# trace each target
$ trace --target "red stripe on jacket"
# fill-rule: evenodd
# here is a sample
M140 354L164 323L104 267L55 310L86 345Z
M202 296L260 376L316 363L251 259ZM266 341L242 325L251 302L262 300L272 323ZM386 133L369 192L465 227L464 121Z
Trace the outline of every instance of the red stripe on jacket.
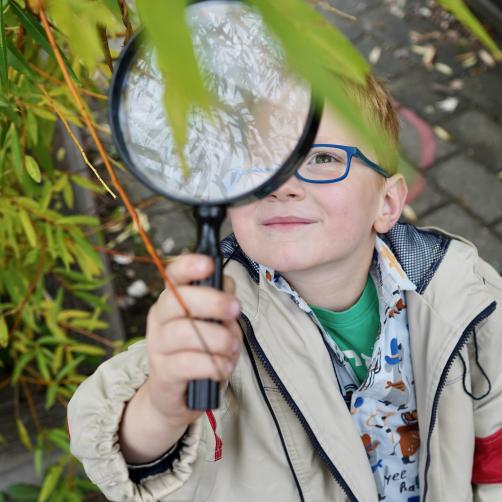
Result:
M496 432L489 436L482 438L475 437L475 444L474 461L472 479L472 483L479 484L502 483L502 428Z

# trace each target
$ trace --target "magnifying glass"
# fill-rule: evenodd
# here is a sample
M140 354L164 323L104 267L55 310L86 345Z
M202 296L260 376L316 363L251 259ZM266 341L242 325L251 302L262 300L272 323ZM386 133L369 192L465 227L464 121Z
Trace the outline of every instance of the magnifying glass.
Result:
M135 36L124 50L116 66L110 92L110 120L113 138L119 154L129 170L152 190L170 199L193 206L198 229L198 241L196 252L210 255L215 261L215 273L202 284L222 289L222 257L219 246L219 232L228 206L241 204L265 197L287 180L307 154L313 142L318 127L320 106L312 95L309 86L290 70L286 63L283 50L267 29L259 14L243 2L230 0L199 0L189 4L186 9L186 18L204 85L217 99L208 111L193 106L187 117L187 140L183 154L189 173L184 172L171 127L164 110L164 91L168 92L156 63L155 51L149 47L141 33ZM219 407L219 383L209 380L189 381L187 392L187 406L191 409L213 409Z

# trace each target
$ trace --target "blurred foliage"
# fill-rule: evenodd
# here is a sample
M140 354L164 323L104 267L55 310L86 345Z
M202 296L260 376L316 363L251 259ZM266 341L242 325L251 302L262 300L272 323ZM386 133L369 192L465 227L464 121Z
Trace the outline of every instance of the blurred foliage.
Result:
M0 390L10 385L14 400L14 412L19 437L24 446L33 452L35 469L42 477L41 486L15 485L0 495L0 499L34 501L81 500L94 486L77 476L77 462L70 454L65 428L46 428L37 416L34 400L42 393L46 410L58 405L65 406L78 384L84 379L84 365L96 365L106 354L104 346L111 344L94 333L107 327L99 316L107 307L107 299L97 296L95 291L106 282L99 255L89 241L89 233L99 228L99 220L86 215L68 215L74 207L74 184L103 194L104 186L79 174L59 169L54 159L53 143L57 120L83 128L82 112L88 114L106 99L101 93L108 85L116 53L138 25L138 14L123 0L0 0ZM263 15L270 28L283 44L293 67L311 82L316 92L324 96L353 124L370 134L361 118L346 102L339 80L340 75L362 83L370 67L342 34L334 28L305 0L249 0ZM186 113L193 102L206 107L209 100L199 75L184 18L185 0L136 0L139 13L157 49L161 68L175 97L167 111L175 128L178 145L184 142ZM41 22L41 8L45 9L51 23L50 29L63 56L63 62L80 94L87 97L91 105L83 110L75 102L54 54L54 49ZM460 17L494 52L498 51L484 31L461 2L442 0L443 5ZM29 429L22 419L21 405L30 410L34 427ZM70 298L77 298L88 306L81 309L68 307ZM54 451L60 452L56 463L50 464L46 457ZM95 124L99 131L107 133L106 127ZM0 435L0 449L6 439Z
M81 174L58 169L52 146L58 117L75 126L82 126L80 113L61 77L61 73L46 34L37 15L37 2L28 3L14 0L0 0L0 322L0 388L11 387L14 405L14 415L20 442L33 453L35 469L42 480L41 486L14 485L5 492L9 500L81 500L92 484L77 477L77 462L69 452L69 444L65 427L48 429L38 416L36 404L42 397L46 411L58 405L65 406L79 383L85 378L83 369L98 363L107 353L97 333L107 327L100 318L108 300L96 295L94 291L110 279L104 276L100 256L91 243L88 234L97 230L100 223L96 217L73 214L75 184L100 193L105 188ZM114 35L124 29L118 3L75 0L55 0L46 4L57 42L67 55L64 61L80 89L99 95L96 83L106 84L112 72L103 57L103 30ZM23 422L24 408L30 411L34 427ZM60 452L57 462L51 466L47 455L53 460L55 451ZM78 299L82 308L73 308L71 298Z

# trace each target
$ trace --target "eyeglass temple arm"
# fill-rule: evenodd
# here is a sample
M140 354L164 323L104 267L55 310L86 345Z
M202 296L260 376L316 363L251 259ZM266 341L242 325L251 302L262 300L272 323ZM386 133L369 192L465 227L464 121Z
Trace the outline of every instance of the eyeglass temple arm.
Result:
M384 169L369 159L357 148L355 149L355 153L354 155L364 161L368 166L369 167L385 177L388 178L390 177L390 174Z

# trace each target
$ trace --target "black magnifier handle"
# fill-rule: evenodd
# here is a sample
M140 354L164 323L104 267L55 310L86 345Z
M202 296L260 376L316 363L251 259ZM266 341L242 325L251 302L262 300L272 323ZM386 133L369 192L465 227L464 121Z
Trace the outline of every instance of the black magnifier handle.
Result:
M220 248L220 231L221 225L226 215L226 207L221 205L215 206L196 206L194 209L194 215L197 222L198 232L198 240L196 252L208 255L215 261L215 268L213 274L208 278L202 281L198 281L193 284L209 286L218 289L223 289L223 258ZM189 381L187 389L187 399L186 404L189 409L201 410L214 409L219 408L219 382L208 379Z

